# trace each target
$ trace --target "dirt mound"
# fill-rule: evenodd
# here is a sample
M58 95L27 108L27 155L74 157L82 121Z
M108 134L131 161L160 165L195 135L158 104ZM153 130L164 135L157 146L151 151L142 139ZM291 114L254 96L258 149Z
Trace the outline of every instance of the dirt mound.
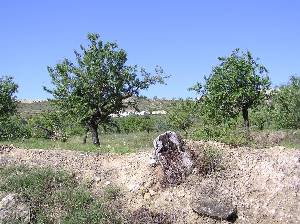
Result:
M115 203L127 214L132 214L132 217L140 217L138 210L146 214L149 220L170 220L174 223L217 223L214 219L200 216L193 211L193 203L198 199L205 196L220 200L229 200L237 208L238 218L235 223L300 223L300 196L299 192L300 186L300 150L293 150L280 147L274 147L266 149L232 148L222 144L211 142L194 142L188 141L187 145L201 156L206 148L219 150L221 157L218 165L221 169L216 169L204 175L196 167L183 183L177 186L162 188L158 182L162 171L157 167L152 167L149 163L152 152L148 151L125 155L103 155L95 153L85 153L70 151L13 149L0 153L0 166L23 164L30 166L49 166L58 169L64 169L73 173L74 177L80 181L87 181L96 195L101 195L106 187L116 187L121 188L122 196L117 197Z

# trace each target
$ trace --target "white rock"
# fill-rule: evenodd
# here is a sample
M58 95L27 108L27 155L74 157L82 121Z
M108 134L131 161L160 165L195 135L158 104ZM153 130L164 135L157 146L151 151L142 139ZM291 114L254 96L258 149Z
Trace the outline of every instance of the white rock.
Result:
M156 193L154 190L150 189L149 188L149 192L151 196L154 196Z
M30 207L16 194L7 194L0 202L0 223L30 223Z
M131 192L135 192L139 190L140 188L140 184L139 184L135 183L137 184L132 184L128 186L129 191Z
M151 158L148 163L151 167L152 165L152 167L157 165L157 161L153 158Z
M109 181L107 181L103 184L106 186L110 185L112 183Z

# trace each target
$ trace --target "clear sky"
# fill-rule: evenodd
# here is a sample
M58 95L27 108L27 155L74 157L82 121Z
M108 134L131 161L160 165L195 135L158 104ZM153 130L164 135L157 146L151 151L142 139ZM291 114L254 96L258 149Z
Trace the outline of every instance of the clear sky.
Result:
M151 70L157 65L162 66L167 73L172 75L167 86L155 87L142 94L151 97L155 96L171 98L193 96L187 89L197 81L203 81L203 76L209 74L213 65L217 64L217 57L229 55L233 49L238 48L251 51L269 70L273 85L278 85L286 82L291 74L300 74L300 0L216 0L196 1L154 0L145 1L139 0L68 0L2 0L0 4L0 75L12 75L20 86L18 95L19 99L44 99L50 96L42 90L42 85L50 86L50 80L47 70L47 65L54 65L65 57L73 58L73 50L78 49L81 43L86 43L86 33L91 32L99 33L104 40L115 41L128 52L129 64L137 64Z

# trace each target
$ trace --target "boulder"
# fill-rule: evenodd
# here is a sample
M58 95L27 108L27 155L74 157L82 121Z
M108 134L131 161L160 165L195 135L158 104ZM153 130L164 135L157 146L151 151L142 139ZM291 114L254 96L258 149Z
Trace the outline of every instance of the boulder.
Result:
M0 223L20 223L25 224L30 223L30 207L16 194L14 194L10 193L1 199L0 204Z
M192 170L194 164L192 154L185 146L184 142L180 136L174 132L169 131L160 135L155 139L153 143L154 147L154 158L157 162L157 163L161 165L164 175L164 181L166 184L175 185L180 184Z
M237 209L228 201L222 202L216 199L214 199L207 197L202 197L192 204L193 211L202 216L206 216L217 220L225 220L232 223L235 222L238 217L237 214Z

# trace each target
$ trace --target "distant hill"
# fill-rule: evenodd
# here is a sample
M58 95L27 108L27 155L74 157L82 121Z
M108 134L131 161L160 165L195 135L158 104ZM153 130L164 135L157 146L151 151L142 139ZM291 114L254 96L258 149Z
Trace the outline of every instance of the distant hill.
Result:
M23 117L29 117L33 115L41 113L41 112L51 110L51 106L49 102L50 101L44 101L26 100L20 100L18 104L18 111L21 115Z
M47 111L52 109L49 101L37 100L20 100L18 106L18 110L22 117L29 117L42 112ZM140 111L148 111L150 112L160 110L167 110L170 106L174 100L160 99L155 99L142 98L138 98L137 103L138 101L138 107ZM132 110L134 108L128 108L128 110Z

